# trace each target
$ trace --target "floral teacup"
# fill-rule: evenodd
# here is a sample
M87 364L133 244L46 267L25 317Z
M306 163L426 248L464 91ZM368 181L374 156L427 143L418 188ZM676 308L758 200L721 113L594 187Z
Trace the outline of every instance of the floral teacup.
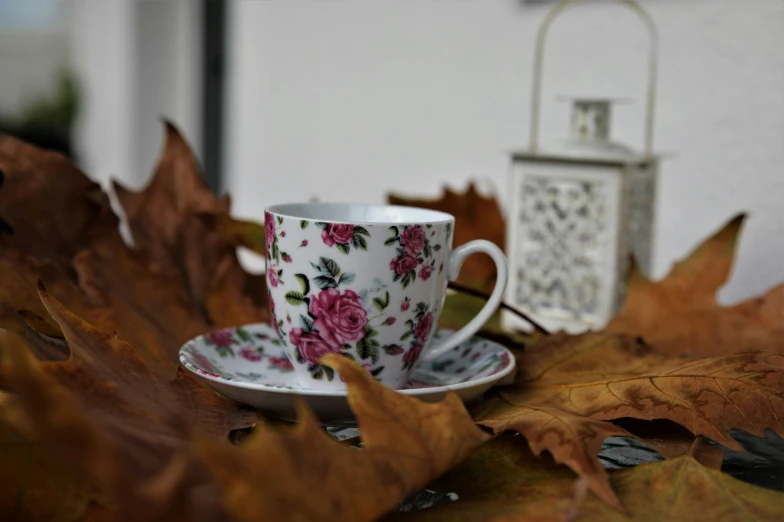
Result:
M320 364L320 358L329 353L336 353L356 361L380 382L396 390L404 387L414 363L421 357L428 361L465 342L488 320L498 307L507 281L507 261L499 247L485 240L472 241L453 250L451 246L454 217L445 213L412 207L305 203L271 206L265 212L267 277L270 309L278 336L296 370L299 384L310 389L344 389L345 385L332 369ZM448 279L456 278L464 259L472 253L486 253L495 261L498 276L494 291L481 312L463 328L446 339L430 344L445 299Z

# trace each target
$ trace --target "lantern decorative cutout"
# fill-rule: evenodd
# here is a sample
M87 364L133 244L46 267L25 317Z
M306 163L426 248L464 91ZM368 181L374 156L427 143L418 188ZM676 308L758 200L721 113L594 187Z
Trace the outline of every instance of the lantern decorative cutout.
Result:
M529 150L512 153L511 160L507 234L507 252L510 264L510 277L505 300L552 331L562 330L573 333L603 327L617 311L624 297L629 258L632 253L643 272L649 272L652 259L656 190L659 159L652 154L653 120L658 39L652 20L638 4L631 0L617 0L631 8L642 17L651 35L649 59L644 152L640 153L625 145L610 141L611 99L572 99L571 134L562 144L540 149L538 139L543 48L547 30L557 14L583 0L567 0L555 6L539 29L536 43ZM510 313L503 312L503 326L527 330L529 325Z

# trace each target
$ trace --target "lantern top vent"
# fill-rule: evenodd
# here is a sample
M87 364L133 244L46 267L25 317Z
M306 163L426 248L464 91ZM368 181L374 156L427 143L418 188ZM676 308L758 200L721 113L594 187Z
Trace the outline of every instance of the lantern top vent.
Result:
M625 161L634 161L641 158L640 153L629 146L611 140L612 105L626 100L603 98L569 98L562 97L558 99L571 101L570 128L570 133L567 139L549 146L545 150L541 151L543 154L590 159Z
M650 45L648 56L648 77L645 110L644 133L644 146L641 153L629 146L611 141L610 136L612 104L621 100L606 98L569 98L572 104L570 138L542 149L539 144L539 127L542 74L545 42L549 27L557 16L564 11L581 3L596 3L601 0L562 0L546 16L537 33L532 91L529 147L526 151L513 153L513 159L534 159L540 161L575 160L616 164L620 163L645 162L653 159L653 120L655 100L655 85L658 56L658 35L650 15L634 0L614 0L619 4L630 9L640 17L649 33Z

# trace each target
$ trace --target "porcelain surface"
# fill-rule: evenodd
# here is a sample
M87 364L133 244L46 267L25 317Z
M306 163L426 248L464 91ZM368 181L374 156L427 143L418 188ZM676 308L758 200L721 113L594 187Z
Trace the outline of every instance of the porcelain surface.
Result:
M179 356L181 364L209 387L229 398L260 410L271 416L291 421L296 419L295 397L302 397L321 423L327 425L353 425L355 420L346 400L346 391L306 388L300 384L273 327L267 324L253 324L240 327L211 332L190 341L181 348ZM465 402L471 402L500 381L513 378L514 358L506 348L497 343L476 336L431 361L415 363L405 388L397 391L430 402L440 401L451 389ZM453 332L441 329L433 334L436 340L450 336ZM367 369L372 375L372 369L368 364ZM341 379L337 373L335 379Z
M433 358L468 340L496 310L506 281L506 260L497 246L485 241L473 241L452 251L453 218L449 214L407 207L327 204L291 204L269 207L265 213L267 284L275 334L302 388L337 390L346 388L332 369L318 364L323 354L334 353L350 358L363 366L382 383L395 389L404 388L419 357ZM463 259L474 253L490 254L498 265L500 291L493 295L479 315L451 338L433 338L446 293L448 279L456 277Z

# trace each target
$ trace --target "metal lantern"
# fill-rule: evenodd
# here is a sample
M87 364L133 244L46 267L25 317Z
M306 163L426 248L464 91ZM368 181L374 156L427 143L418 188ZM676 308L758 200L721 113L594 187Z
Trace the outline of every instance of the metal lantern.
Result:
M551 147L539 148L538 136L543 48L548 28L558 13L582 0L568 0L555 6L539 29L536 46L529 150L512 153L511 161L507 247L510 266L510 277L506 297L508 303L525 312L551 331L565 330L572 333L600 328L616 313L624 294L624 282L631 252L643 271L648 272L651 264L658 160L652 153L653 123L657 53L657 36L652 20L640 6L631 0L620 0L643 18L651 36L645 130L645 147L643 153L610 140L612 99L572 99L571 133L568 139ZM527 323L506 312L502 317L506 327L527 329Z

